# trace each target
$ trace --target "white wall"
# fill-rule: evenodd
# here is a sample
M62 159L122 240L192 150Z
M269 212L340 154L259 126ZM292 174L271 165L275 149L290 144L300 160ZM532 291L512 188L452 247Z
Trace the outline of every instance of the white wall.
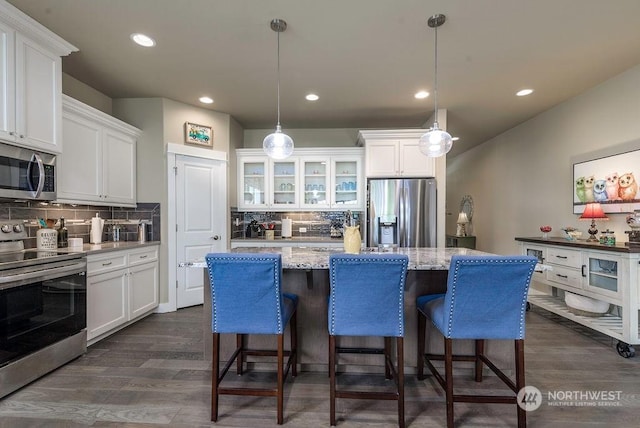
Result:
M478 249L499 254L515 254L518 248L514 236L540 236L539 226L549 223L553 228L552 236L562 236L561 227L568 226L578 227L587 237L588 222L579 221L572 211L573 194L572 157L578 155L640 139L640 65L568 101L561 104L469 151L449 160L447 167L447 211L457 215L462 196L469 193L474 199L473 231L477 238ZM618 241L628 240L623 230L628 230L624 214L614 214L610 221L597 223L600 231L608 227L615 232ZM448 216L447 227L448 233L455 233L455 217Z

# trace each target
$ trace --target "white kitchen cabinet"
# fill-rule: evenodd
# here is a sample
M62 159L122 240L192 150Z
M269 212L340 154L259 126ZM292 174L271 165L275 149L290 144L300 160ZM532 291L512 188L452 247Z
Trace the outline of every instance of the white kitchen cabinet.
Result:
M363 150L359 148L303 148L295 150L294 155L284 160L276 161L269 159L261 149L237 149L238 175L238 209L243 210L293 211L298 210L364 210L364 193L365 185L363 173Z
M381 130L359 131L358 144L365 147L365 174L367 178L380 177L384 178L395 177L436 177L436 158L425 156L419 149L419 140L426 130L420 129L406 129L404 130Z
M65 143L65 152L58 157L58 170L57 201L69 203L88 202L98 205L136 206L136 142L141 133L138 129L69 97L63 95L63 132Z
M632 344L640 344L639 316L640 310L640 251L621 244L612 247L583 241L567 241L561 238L553 238L545 240L538 238L516 238L520 243L521 253L536 256L543 263L551 268L533 278L528 298L530 303L600 332L618 340L617 349L620 355L627 357L633 354ZM568 308L564 299L567 292L586 297L610 304L609 312L601 316L589 316Z
M77 49L44 27L27 17L8 3L2 2L0 6L0 139L18 145L49 153L58 153L62 152L61 109L62 77L61 56L66 56Z
M154 245L141 248L100 253L87 256L87 336L88 344L92 344L151 313L159 305L159 279L158 246Z

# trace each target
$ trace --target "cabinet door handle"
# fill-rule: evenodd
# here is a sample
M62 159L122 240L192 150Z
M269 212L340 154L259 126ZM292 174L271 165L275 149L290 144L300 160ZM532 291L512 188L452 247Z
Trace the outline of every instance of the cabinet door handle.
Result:
M581 271L582 277L586 277L585 268L586 270L586 265L582 265L581 267Z
M138 258L143 259L144 259L148 257L148 255L143 255Z
M557 274L555 275L561 278L568 279L568 276L566 275Z
M112 262L107 262L109 263L103 263L102 266L108 266L112 264Z
M567 259L569 257L565 256L556 255L557 258L563 259Z

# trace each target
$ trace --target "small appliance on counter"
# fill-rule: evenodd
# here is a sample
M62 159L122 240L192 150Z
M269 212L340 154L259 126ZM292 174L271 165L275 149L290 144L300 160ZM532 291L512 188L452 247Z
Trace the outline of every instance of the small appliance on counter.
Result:
M104 224L104 219L100 218L98 213L96 213L96 216L91 219L90 243L95 244L100 244L102 241L102 236Z
M248 226L247 226L245 234L246 238L259 238L264 230L263 226L256 221L258 220L252 220Z

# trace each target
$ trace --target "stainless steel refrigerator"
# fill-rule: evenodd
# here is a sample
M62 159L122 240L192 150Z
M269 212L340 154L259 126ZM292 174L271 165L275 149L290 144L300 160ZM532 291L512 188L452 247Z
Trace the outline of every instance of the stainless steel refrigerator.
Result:
M366 238L368 247L375 247L379 245L406 247L436 247L436 178L400 178L398 179L369 179L367 184L367 214L366 218L367 228Z

